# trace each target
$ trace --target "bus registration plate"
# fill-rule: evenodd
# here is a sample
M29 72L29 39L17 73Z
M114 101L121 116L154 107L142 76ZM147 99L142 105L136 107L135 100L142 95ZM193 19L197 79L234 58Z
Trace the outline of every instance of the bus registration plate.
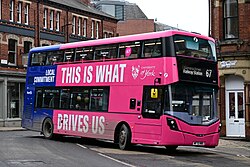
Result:
M205 142L199 142L201 141L197 142L193 142L193 145L196 146L204 146L205 144Z

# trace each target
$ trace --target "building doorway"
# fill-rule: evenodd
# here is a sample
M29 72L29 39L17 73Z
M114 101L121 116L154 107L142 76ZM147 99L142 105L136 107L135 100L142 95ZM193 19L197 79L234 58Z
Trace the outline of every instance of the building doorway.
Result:
M237 76L231 75L225 78L226 93L226 136L231 137L245 137L245 112L244 93L244 82L243 78Z

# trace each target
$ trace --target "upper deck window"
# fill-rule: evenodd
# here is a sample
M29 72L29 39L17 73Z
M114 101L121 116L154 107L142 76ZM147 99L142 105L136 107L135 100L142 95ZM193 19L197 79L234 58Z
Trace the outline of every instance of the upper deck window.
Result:
M212 60L216 61L216 57L215 44L211 41L195 37L187 36L176 35L175 37L174 35L174 42L176 55L187 56L203 59Z
M94 51L93 47L87 47L83 48L77 48L76 51L76 57L75 61L91 60L93 60L93 51Z
M95 48L95 58L96 60L103 59L110 59L117 58L117 46L115 45L107 45L103 46L99 46Z
M46 61L46 65L52 65L56 63L63 62L63 52L61 51L58 51L54 52L48 52L47 55Z
M48 65L52 65L56 63L63 62L63 52L61 51L58 51L54 52L45 52L33 53L31 57L31 66L39 66Z
M124 43L120 44L119 49L119 55L120 53L119 57L122 58L127 58L125 57L132 58L137 58L141 57L141 42L137 41L133 41L133 42Z
M161 39L154 39L152 40L148 40L144 42L143 56L146 57L157 57L162 56L162 46Z

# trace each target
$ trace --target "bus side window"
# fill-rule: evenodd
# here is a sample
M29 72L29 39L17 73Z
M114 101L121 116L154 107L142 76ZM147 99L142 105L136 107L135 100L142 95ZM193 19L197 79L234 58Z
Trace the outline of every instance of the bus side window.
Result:
M119 49L119 57L122 58L137 58L141 57L141 42L137 41L133 41L133 42L124 43L120 44Z
M75 61L91 60L93 60L93 48L91 47L86 47L84 48L80 48L76 49L76 57Z
M60 92L60 104L59 108L62 109L69 109L70 95L70 89L62 89Z
M42 108L43 96L42 90L40 89L39 88L36 92L36 99L35 108Z
M55 60L53 55L52 52L48 52L47 55L46 61L46 65L53 65L54 61Z
M45 65L46 57L46 53L40 52L42 53L33 53L31 59L31 66L40 66Z
M57 51L55 52L47 52L47 56L46 65L54 65L52 64L63 62L63 52L61 51Z
M110 59L117 58L117 46L115 45L106 45L102 46L97 46L95 49L95 58L96 60L103 59Z
M69 50L65 50L64 55L64 62L73 62L74 60L75 54L75 50L73 49L67 49Z
M148 40L144 42L144 57L158 57L162 55L162 50L161 39L156 39L152 40Z
M91 89L90 92L90 110L93 111L107 111L108 109L109 90L107 88L101 89L97 88L99 89Z
M57 51L52 53L54 56L54 63L58 63L63 62L64 56L64 55L63 51Z
M58 109L59 107L59 90L51 89L45 89L43 95L43 103L42 107L45 108L49 108L54 109L54 108Z
M70 109L77 110L89 110L89 90L87 89L80 89L74 88L76 89L73 89L71 94L70 97Z

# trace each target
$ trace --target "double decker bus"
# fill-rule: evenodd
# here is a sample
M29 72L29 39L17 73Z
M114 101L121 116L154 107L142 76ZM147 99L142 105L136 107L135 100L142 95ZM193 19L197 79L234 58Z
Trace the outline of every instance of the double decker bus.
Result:
M174 150L179 146L190 146L213 147L217 146L219 140L220 122L217 116L217 107L216 98L218 90L218 72L215 47L215 43L212 38L189 32L172 30L118 37L41 47L31 49L28 63L22 127L30 130L39 131L47 138L66 135L111 140L118 144L120 149L126 149L132 144L139 144L163 146L170 150Z

